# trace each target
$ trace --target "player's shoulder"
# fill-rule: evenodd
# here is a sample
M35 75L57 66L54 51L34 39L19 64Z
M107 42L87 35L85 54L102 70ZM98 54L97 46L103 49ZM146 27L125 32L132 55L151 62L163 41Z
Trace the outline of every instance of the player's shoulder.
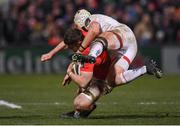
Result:
M93 19L98 18L106 17L106 15L102 14L93 14L89 17Z

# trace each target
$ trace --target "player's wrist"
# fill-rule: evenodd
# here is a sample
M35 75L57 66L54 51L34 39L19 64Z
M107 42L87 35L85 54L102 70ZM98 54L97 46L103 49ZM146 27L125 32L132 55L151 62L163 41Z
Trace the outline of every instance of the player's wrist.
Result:
M81 44L78 51L83 52L86 48L82 45Z
M55 53L56 52L52 51L48 53L51 58Z

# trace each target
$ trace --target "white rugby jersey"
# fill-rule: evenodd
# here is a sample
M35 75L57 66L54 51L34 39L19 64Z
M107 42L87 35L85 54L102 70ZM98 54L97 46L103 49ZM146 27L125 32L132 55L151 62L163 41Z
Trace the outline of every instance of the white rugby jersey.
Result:
M99 22L98 23L100 24L102 31L102 32L111 31L109 30L114 30L114 28L118 26L122 25L124 24L120 23L111 17L101 14L94 14L90 16L91 23L93 21Z

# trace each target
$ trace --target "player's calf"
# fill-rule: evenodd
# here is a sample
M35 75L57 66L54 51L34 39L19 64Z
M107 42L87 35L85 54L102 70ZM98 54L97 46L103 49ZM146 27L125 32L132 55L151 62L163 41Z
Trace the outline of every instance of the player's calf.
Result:
M119 74L116 74L116 80L115 81L116 85L120 85L131 82L133 80L134 80L147 72L146 67L147 66L142 66L142 67L134 69L128 70L125 71Z

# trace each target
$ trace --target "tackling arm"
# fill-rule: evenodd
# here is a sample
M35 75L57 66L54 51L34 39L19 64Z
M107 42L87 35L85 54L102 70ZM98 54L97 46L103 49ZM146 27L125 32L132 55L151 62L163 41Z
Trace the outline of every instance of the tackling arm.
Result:
M44 53L41 57L41 61L43 62L44 61L50 60L57 52L67 48L67 46L64 42L63 40L62 42L61 42L53 49L49 52L45 54Z
M90 44L95 38L95 37L101 33L101 29L100 31L101 27L100 29L100 24L96 22L92 22L89 27L88 30L88 32L81 45L79 49L80 53L81 52L90 45Z

